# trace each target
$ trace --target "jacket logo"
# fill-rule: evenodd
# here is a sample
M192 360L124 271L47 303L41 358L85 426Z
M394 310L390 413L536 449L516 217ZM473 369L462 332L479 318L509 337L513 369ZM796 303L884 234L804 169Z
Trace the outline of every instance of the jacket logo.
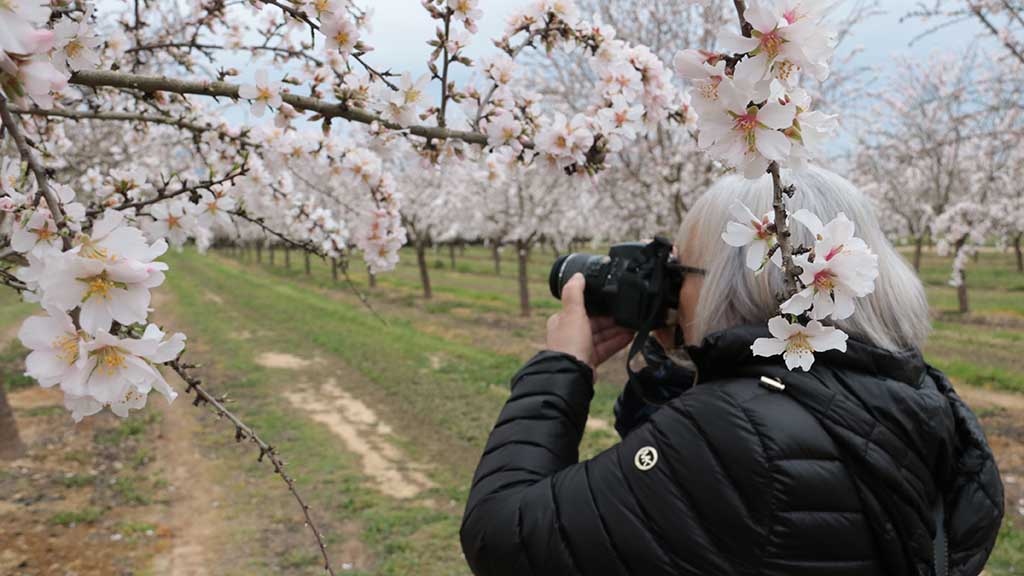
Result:
M658 452L653 446L645 446L638 450L634 458L634 463L637 468L642 471L648 471L654 467L658 460Z

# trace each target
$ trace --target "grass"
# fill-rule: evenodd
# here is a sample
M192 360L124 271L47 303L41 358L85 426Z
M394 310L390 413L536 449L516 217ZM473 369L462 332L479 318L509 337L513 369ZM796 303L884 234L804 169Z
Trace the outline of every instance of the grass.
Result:
M6 390L14 390L34 385L34 381L24 375L25 367L24 361L27 351L15 337L7 340L4 334L9 331L12 336L16 334L17 325L24 318L38 309L36 305L23 302L14 291L5 288L0 290L0 385L4 386Z
M56 513L50 519L51 524L69 527L79 524L94 523L98 521L104 514L103 510L92 507L74 511L64 511Z
M143 435L150 427L158 423L161 418L161 413L154 411L145 411L130 418L124 419L115 427L98 430L95 435L94 439L97 444L106 445L121 445L125 440Z
M1024 572L1024 517L1016 513L1011 505L1007 514L1010 518L1005 520L999 535L995 549L986 567L987 574L1019 574Z

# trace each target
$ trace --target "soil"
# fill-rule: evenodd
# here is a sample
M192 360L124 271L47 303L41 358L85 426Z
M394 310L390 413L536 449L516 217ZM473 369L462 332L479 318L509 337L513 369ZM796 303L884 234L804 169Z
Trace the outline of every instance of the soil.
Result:
M274 352L265 352L256 357L256 363L263 367L294 370L305 368L313 362L311 361L291 354Z
M60 392L34 387L8 393L27 451L23 458L0 464L0 575L114 575L138 572L169 542L168 532L157 519L162 515L164 492L150 481L155 470L148 452L156 439L158 425L145 427L141 432L111 443L121 424L114 415L95 416L75 425L63 407Z
M370 479L373 486L384 494L399 499L413 498L434 485L424 473L425 466L410 461L392 442L393 428L381 420L373 409L341 388L333 377L319 386L300 386L284 395L297 409L307 412L312 419L325 425L344 442L346 448L360 457L362 472Z
M163 476L169 483L168 491L173 494L174 504L169 510L165 519L167 531L171 541L169 547L154 559L152 569L155 574L171 576L203 576L215 574L217 551L227 529L219 505L223 497L221 485L213 480L210 462L201 455L197 446L198 426L194 409L183 396L184 402L178 401L166 409L165 427L169 431L161 448L161 460L164 464Z

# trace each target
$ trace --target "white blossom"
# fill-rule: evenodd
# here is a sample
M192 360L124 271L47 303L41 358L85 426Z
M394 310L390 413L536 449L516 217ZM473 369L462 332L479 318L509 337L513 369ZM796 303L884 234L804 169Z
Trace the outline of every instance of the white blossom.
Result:
M854 299L868 295L873 291L878 272L878 258L861 239L854 237L854 224L842 213L826 225L808 210L800 210L792 215L793 219L804 224L815 234L813 257L809 254L794 256L794 263L802 269L800 280L807 287L782 304L781 311L785 314L799 315L810 309L810 318L818 320L830 317L836 320L848 319L855 311Z
M750 347L754 355L769 357L782 354L788 369L793 370L797 368L808 371L814 363L814 352L821 352L832 350L846 351L848 335L842 331L830 326L823 325L816 320L812 320L805 326L798 323L791 323L782 316L776 316L768 321L768 327L772 337L758 337Z
M274 107L281 106L282 100L280 92L281 88L279 83L269 81L267 70L261 69L256 71L254 78L254 84L244 84L239 87L238 94L240 98L248 99L254 101L252 108L254 114L258 117L263 115L267 106Z

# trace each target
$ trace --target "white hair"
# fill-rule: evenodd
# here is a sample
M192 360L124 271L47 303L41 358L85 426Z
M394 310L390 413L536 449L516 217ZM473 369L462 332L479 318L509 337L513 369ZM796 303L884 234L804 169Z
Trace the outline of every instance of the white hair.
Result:
M735 202L743 203L757 216L771 211L773 185L769 174L757 180L748 180L738 175L729 175L721 179L704 194L686 215L677 235L676 245L693 260L683 263L708 270L700 294L695 318L691 319L698 342L713 332L744 324L763 324L778 313L778 295L783 292L782 272L770 262L762 273L756 275L745 266L745 248L735 248L726 244L721 237L731 216L729 208ZM870 201L848 180L822 168L809 167L802 171L782 171L782 183L796 185L796 194L786 202L789 213L805 207L826 223L842 212L856 225L855 236L862 238L878 257L879 273L873 294L855 300L855 313L849 318L834 324L856 339L890 351L922 347L930 329L928 305L922 284L912 269L884 237ZM812 235L803 225L790 220L794 245L811 245Z

